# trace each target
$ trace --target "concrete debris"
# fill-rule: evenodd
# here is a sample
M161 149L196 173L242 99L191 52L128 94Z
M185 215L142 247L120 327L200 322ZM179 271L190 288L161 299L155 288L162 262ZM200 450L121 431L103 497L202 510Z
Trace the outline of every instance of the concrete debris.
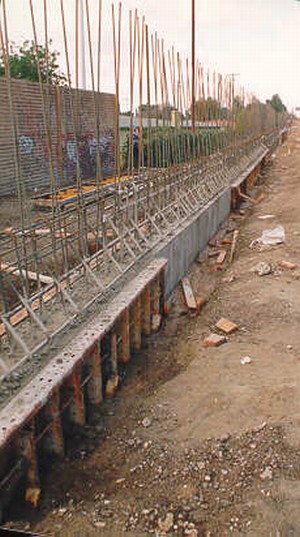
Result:
M102 529L106 527L106 522L104 521L98 521L94 522L94 527L100 529Z
M266 427L267 426L267 422L263 422L254 429L256 433L259 432L263 431Z
M273 476L273 472L271 468L272 467L266 467L264 471L260 474L260 477L263 481L268 480L272 480Z
M59 508L58 510L58 514L61 515L63 515L67 513L67 508Z
M268 215L264 215L258 216L258 219L263 220L274 219L275 217L275 215L267 214Z
M272 264L268 263L261 261L263 262L259 262L256 266L251 269L251 272L254 272L260 276L260 277L271 274L274 272L274 268Z
M174 514L171 512L167 513L167 514L165 519L159 519L158 522L158 526L159 530L166 533L172 529L174 522Z
M143 419L142 422L142 426L145 428L149 428L152 424L152 422L150 418L148 417L147 417Z
M250 356L247 356L243 358L240 361L241 365L244 365L251 364L253 360L252 359Z

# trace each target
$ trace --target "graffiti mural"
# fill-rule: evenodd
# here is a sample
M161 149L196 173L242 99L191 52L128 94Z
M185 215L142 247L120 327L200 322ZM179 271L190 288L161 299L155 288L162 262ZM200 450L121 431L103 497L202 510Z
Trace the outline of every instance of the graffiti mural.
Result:
M29 136L23 135L21 136L20 136L18 141L19 145L20 152L28 155L32 153L34 149L34 142L32 138Z
M42 102L39 85L31 82L14 80L13 85L14 106L16 118L18 151L20 159L22 180L27 191L44 191L50 188L50 161L58 188L76 184L78 169L82 180L95 180L97 171L97 152L99 152L99 160L101 164L101 172L103 177L114 175L115 171L115 139L114 130L116 107L115 95L101 94L97 96L99 103L98 126L95 122L93 96L90 91L76 90L70 91L66 88L48 88L48 98L46 116L51 128L45 129L45 112L42 107ZM10 195L16 192L14 170L13 166L9 168L1 165L1 160L13 159L15 149L11 120L6 108L4 98L0 102L0 110L3 126L0 132L0 195ZM71 112L71 98L78 103L77 132L74 132L74 123ZM6 81L3 77L0 81L0 91L3 95L7 94ZM58 100L57 95L58 90L60 95Z

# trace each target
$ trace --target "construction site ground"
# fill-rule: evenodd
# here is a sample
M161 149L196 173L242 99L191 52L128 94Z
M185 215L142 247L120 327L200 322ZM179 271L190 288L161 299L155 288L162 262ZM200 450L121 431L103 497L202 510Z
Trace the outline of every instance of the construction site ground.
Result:
M199 315L193 318L188 314L180 285L174 292L170 302L170 312L161 331L149 338L143 351L133 358L122 379L122 386L116 397L106 401L94 415L92 422L72 438L67 457L48 468L42 483L42 496L38 511L32 511L20 501L11 510L12 527L28 528L46 536L76 536L101 535L105 537L130 536L224 536L279 537L300 535L300 248L300 122L296 122L286 143L277 149L272 162L260 180L266 198L258 205L245 207L245 218L230 218L223 230L230 238L235 228L240 230L235 261L230 265L227 257L222 270L215 270L215 258L207 255L211 248L190 269L189 275L196 297L208 299ZM240 326L221 347L204 347L203 341L214 329L216 322L223 316ZM285 243L263 249L255 242L264 230L279 225L285 228ZM293 270L279 267L282 260L297 264ZM245 356L251 357L251 363L240 364ZM258 272L270 272L259 277Z

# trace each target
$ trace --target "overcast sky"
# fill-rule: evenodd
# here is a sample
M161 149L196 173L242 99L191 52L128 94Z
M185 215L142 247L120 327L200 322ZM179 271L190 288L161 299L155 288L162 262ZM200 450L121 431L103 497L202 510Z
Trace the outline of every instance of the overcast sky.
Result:
M197 40L197 56L203 64L224 73L238 73L240 82L260 98L265 99L278 92L289 107L300 105L300 2L296 0L196 0ZM174 45L184 56L190 53L190 0L123 0L123 21L127 26L129 10L136 8L145 16L151 30L158 32L159 36L164 38L167 45ZM17 42L32 37L28 0L6 0L8 11L10 37ZM111 2L103 0L104 21L103 34L102 90L114 91L111 16ZM48 0L49 8L49 35L53 38L56 48L62 48L61 20L60 15L59 0ZM64 0L66 13L72 70L74 65L74 24L75 0ZM96 48L97 9L98 0L90 0L93 29L93 43ZM34 0L34 5L40 37L42 34L42 12L43 0ZM121 89L121 97L124 105L128 99L128 88L125 81ZM128 42L128 38L125 32L122 45L126 49ZM125 60L123 67L123 77L129 66ZM61 66L65 67L62 53Z

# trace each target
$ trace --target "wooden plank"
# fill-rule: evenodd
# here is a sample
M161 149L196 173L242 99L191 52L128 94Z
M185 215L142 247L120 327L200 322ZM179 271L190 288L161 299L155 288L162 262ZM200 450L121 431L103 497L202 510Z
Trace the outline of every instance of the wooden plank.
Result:
M231 249L229 263L231 264L233 261L235 254L237 245L238 235L239 237L239 232L237 229L235 232L234 230L233 237L232 245Z
M194 312L195 311L197 310L197 305L190 281L188 277L184 277L181 281L185 299L188 309Z
M14 228L12 227L7 227L3 229L0 233L2 235L4 235L11 236L14 230Z
M20 271L17 267L8 265L8 264L2 262L0 266L1 266L1 270L2 270L8 274L12 274L18 276L22 275L25 279L27 278L31 280L36 281L38 280L38 276L36 272L22 270ZM53 279L50 277L46 275L40 274L39 277L40 282L41 282L48 285L53 283Z
M214 251L209 251L207 255L208 255L209 258L216 257L220 255L221 251L222 250L216 250Z
M59 229L57 229L54 234L56 239L65 239L72 236L72 234L71 233L67 233L65 229L63 228ZM33 231L36 236L42 236L51 235L51 229L47 228L43 228L39 229L34 229Z
M227 250L222 250L219 254L217 259L216 262L217 265L222 265L224 262L226 258L227 254Z

